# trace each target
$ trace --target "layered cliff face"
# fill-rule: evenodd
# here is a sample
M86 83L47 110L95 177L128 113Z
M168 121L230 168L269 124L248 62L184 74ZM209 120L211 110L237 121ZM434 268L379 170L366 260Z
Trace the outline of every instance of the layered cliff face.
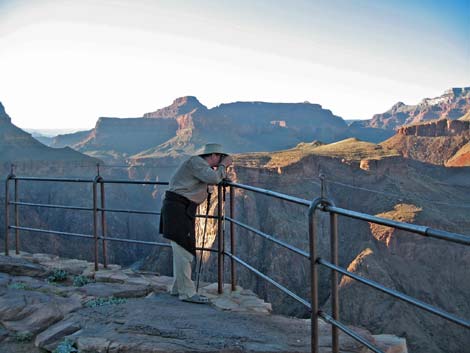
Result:
M404 126L399 128L397 131L398 134L409 136L435 137L440 136L455 136L467 133L470 131L470 121L458 120L441 119L425 123Z
M467 154L468 144L470 141L470 121L458 120L441 119L424 123L405 126L398 129L397 134L381 144L385 147L395 149L405 157L428 163L456 167L470 166Z
M463 88L453 88L445 91L443 95L433 98L426 98L416 105L407 105L402 102L395 104L391 109L384 113L374 115L372 119L353 123L352 126L358 126L389 129L394 130L404 125L413 124L436 119L449 119L453 120L468 116L470 109L470 86Z

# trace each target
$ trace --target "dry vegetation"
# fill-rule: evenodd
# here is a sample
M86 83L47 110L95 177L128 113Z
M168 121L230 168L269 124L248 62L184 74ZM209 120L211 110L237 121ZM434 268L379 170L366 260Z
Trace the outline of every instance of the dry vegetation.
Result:
M283 151L273 152L250 153L246 154L238 155L236 161L238 165L248 166L259 166L271 168L278 167L282 167L299 161L303 158L310 155L314 155L352 160L373 159L381 159L386 157L401 156L397 151L375 144L361 141L355 138L349 138L338 142L324 145L320 142L315 141L311 143L301 143L291 149Z

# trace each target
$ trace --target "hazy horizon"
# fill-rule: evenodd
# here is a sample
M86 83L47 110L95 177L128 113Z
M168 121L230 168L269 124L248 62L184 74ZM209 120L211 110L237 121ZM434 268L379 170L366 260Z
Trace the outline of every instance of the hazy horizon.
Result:
M234 101L257 101L294 103L306 101L318 104L346 120L371 118L373 114L384 112L399 101L412 105L424 99L439 96L448 88L470 86L470 1L386 1L376 2L359 0L354 2L344 0L322 1L238 1L233 3L205 0L193 2L154 0L129 1L123 0L82 1L62 0L2 0L0 4L0 78L0 99L16 126L32 129L70 129L79 126L92 128L100 116L135 117L168 105L177 97L193 95L209 108Z

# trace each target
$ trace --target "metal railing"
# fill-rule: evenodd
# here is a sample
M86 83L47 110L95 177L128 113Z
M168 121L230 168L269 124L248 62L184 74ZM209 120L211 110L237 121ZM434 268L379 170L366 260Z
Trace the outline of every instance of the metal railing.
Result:
M239 264L276 287L309 309L311 322L311 352L319 353L319 328L318 319L321 318L332 326L332 353L339 353L339 330L348 335L376 353L383 353L380 349L339 321L338 273L341 274L421 309L434 314L465 328L470 330L470 321L459 317L400 292L388 288L376 282L355 274L338 265L338 215L404 230L417 234L469 246L470 236L433 229L428 227L400 222L342 208L336 207L332 201L322 197L310 201L265 189L228 181L218 185L218 216L209 216L217 221L217 250L197 247L198 250L217 252L218 292L223 293L224 260L226 255L230 260L231 286L232 290L236 290L236 264ZM19 234L20 230L94 239L94 253L95 269L98 270L99 240L102 240L102 248L103 266L107 267L106 241L113 241L168 247L168 243L155 242L108 237L106 233L106 212L130 213L156 215L161 213L152 211L123 209L109 209L105 207L105 184L169 185L167 182L131 180L106 180L98 175L92 179L19 177L12 173L6 178L5 189L5 254L9 255L9 231L15 229L15 243L16 253L19 253ZM272 236L235 219L235 189L245 190L306 207L308 208L309 253ZM310 261L310 300L306 300L274 280L237 256L236 252L235 225L291 251ZM71 206L22 202L18 199L18 181L39 181L82 183L92 184L93 207ZM40 229L20 226L18 206L28 206L92 211L93 234L84 234ZM330 214L330 261L317 255L317 246L318 230L316 224L318 211ZM321 265L331 270L331 316L319 309L318 294L318 269ZM230 250L225 247L225 222L230 224ZM229 216L225 215L225 199L227 186L229 190ZM15 225L10 225L9 207L14 206ZM10 201L9 183L14 181L14 201ZM101 235L98 234L98 219L101 214ZM101 188L98 194L98 184Z

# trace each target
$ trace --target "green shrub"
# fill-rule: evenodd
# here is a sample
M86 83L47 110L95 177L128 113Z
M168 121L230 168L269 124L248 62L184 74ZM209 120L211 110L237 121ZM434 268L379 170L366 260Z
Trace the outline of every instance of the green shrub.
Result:
M63 340L52 353L77 353L78 351L74 344L71 340L67 339Z
M22 343L31 341L33 337L33 335L31 332L25 331L23 332L19 332L15 333L14 338L16 342Z
M80 287L81 287L89 283L90 283L90 279L88 277L81 275L76 275L78 276L74 276L73 281L73 286Z
M61 269L57 269L47 278L48 282L61 282L66 280L68 275L66 271Z
M16 282L8 285L8 288L13 289L17 289L26 290L30 289L27 285L26 283L20 282Z
M103 298L98 298L89 300L85 305L88 307L95 307L107 305L116 305L126 303L127 300L125 298L105 297Z

